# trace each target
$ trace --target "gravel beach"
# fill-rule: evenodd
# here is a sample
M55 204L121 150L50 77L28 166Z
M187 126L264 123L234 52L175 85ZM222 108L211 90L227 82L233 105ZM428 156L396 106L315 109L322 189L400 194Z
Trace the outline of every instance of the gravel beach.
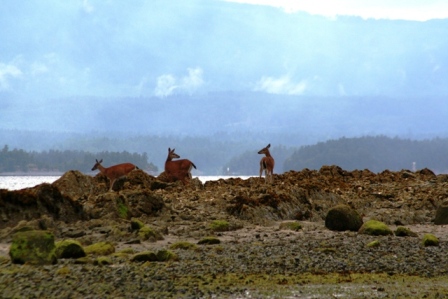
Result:
M107 192L108 182L102 175L91 178L74 171L66 173L56 182L18 191L0 190L3 221L0 232L0 293L2 298L448 298L448 233L445 225L434 225L434 219L438 208L444 205L448 193L446 175L433 175L429 170L373 173L367 170L348 172L336 166L329 166L316 171L306 170L275 175L273 184L267 184L260 178L220 180L203 184L194 178L187 187L177 183L165 183L162 178L154 178L141 171L136 171L118 183L113 192ZM58 259L57 265L12 264L9 253L13 235L24 229L49 230L57 241L72 239L87 247L100 241L113 244L114 252L106 255L90 254L83 258ZM393 231L403 226L414 232L415 236L400 237L393 234L381 236L361 234L356 231L332 231L324 226L327 210L339 204L348 205L360 213L364 222L370 219L382 221ZM170 251L174 257L164 261L139 261L134 257L142 252ZM422 239L425 234L432 234L440 240L437 246L423 246ZM133 221L137 221L158 234L148 236L132 226ZM300 224L300 228L291 229L288 223ZM202 243L203 239L213 239L213 243Z

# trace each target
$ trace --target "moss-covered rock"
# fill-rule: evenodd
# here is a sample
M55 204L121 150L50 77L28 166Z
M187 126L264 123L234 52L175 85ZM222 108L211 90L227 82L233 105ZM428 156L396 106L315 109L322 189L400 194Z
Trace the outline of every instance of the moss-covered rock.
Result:
M151 251L146 251L135 254L130 260L133 262L148 262L158 261L157 254Z
M149 240L149 241L154 242L158 240L163 240L163 237L161 233L147 226L143 226L143 227L139 229L138 234L139 238L144 241Z
M374 220L369 220L362 225L359 230L358 233L363 234L379 236L382 235L393 235L393 233L391 229L384 223L380 221Z
M86 254L83 247L82 246L78 241L74 240L62 240L64 241L56 242L56 246L55 253L58 259L59 258L68 258L66 259L73 258L78 258L86 256Z
M84 250L86 254L91 255L107 255L111 254L115 252L115 247L112 243L108 242L99 242L88 246L84 247Z
M279 228L280 229L285 229L289 230L298 231L301 229L302 229L302 225L297 221L286 221L288 222L284 222L280 223Z
M326 216L325 221L325 226L329 229L335 231L358 231L363 223L362 219L358 212L347 205L337 205L329 210Z
M408 237L406 236L412 237L416 237L418 236L417 233L416 233L412 231L408 228L406 227L400 226L395 230L394 234L397 236L402 237Z
M375 241L370 242L365 246L369 247L378 247L380 246L380 242L377 240L373 240Z
M111 265L112 263L111 259L107 257L102 256L97 258L96 258L93 263L95 265L103 266L104 265Z
M230 225L228 221L224 220L215 220L210 223L210 229L217 232L221 232L228 231L230 227Z
M208 237L204 238L199 241L198 242L199 245L207 245L220 244L221 242L218 238L214 237Z
M132 231L139 230L144 227L144 223L141 221L135 218L131 218L131 223L130 221L131 229Z
M176 254L168 250L162 249L163 250L159 250L156 254L157 258L158 261L162 262L172 260L178 260L178 258Z
M178 241L180 242L176 242L170 245L170 249L177 249L188 250L193 249L193 250L197 249L197 245L186 241Z
M435 235L431 234L425 234L423 237L422 242L423 246L427 247L430 246L438 246L439 244L439 240Z
M13 235L13 238L9 253L12 263L21 264L25 264L25 263L38 265L47 264L53 264L57 263L57 259L55 251L54 235L47 231L42 231L33 230L20 232Z

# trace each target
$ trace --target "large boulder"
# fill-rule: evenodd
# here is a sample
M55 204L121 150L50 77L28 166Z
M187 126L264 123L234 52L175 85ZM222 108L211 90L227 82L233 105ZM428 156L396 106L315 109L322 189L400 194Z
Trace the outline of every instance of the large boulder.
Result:
M325 221L325 226L329 229L335 231L358 231L363 223L362 219L360 215L357 211L346 205L341 204L334 207L329 210L326 216Z
M53 234L47 231L41 231L32 230L28 231L18 232L12 236L13 238L9 253L12 263L21 264L33 264L38 265L49 264L53 264L57 263L57 258L55 254L55 246Z
M448 224L448 204L446 203L437 208L436 213L435 219L434 220L434 224L439 225L441 225Z

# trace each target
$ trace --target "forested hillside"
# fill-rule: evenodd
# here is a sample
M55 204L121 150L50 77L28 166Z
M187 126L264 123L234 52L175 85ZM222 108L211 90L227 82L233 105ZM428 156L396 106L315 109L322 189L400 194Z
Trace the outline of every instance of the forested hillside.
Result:
M317 143L315 145L303 146L297 150L285 161L283 166L284 170L300 170L304 168L317 169L324 165L337 165L346 170L363 169L368 169L374 172L380 172L386 169L395 171L403 169L417 169L428 168L437 173L448 173L448 139L435 139L418 141L406 139L392 138L384 136L378 136L376 137L344 138Z
M66 151L53 150L38 152L27 152L21 149L16 149L10 150L6 144L0 152L0 173L5 172L65 172L71 170L78 170L85 173L90 171L95 162L95 159L103 159L103 166L107 167L113 165L126 162L130 162L136 165L141 169L151 172L157 172L158 168L153 164L148 162L148 158L146 153L141 154L125 152L103 152L95 153L73 150L64 150Z

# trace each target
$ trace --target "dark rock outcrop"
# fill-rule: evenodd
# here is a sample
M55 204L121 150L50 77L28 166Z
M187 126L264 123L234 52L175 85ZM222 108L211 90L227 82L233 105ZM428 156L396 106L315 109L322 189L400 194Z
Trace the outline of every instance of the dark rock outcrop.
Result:
M358 231L361 226L362 226L363 222L361 217L357 211L346 205L337 205L329 210L326 216L325 221L325 225L328 229L336 231Z

